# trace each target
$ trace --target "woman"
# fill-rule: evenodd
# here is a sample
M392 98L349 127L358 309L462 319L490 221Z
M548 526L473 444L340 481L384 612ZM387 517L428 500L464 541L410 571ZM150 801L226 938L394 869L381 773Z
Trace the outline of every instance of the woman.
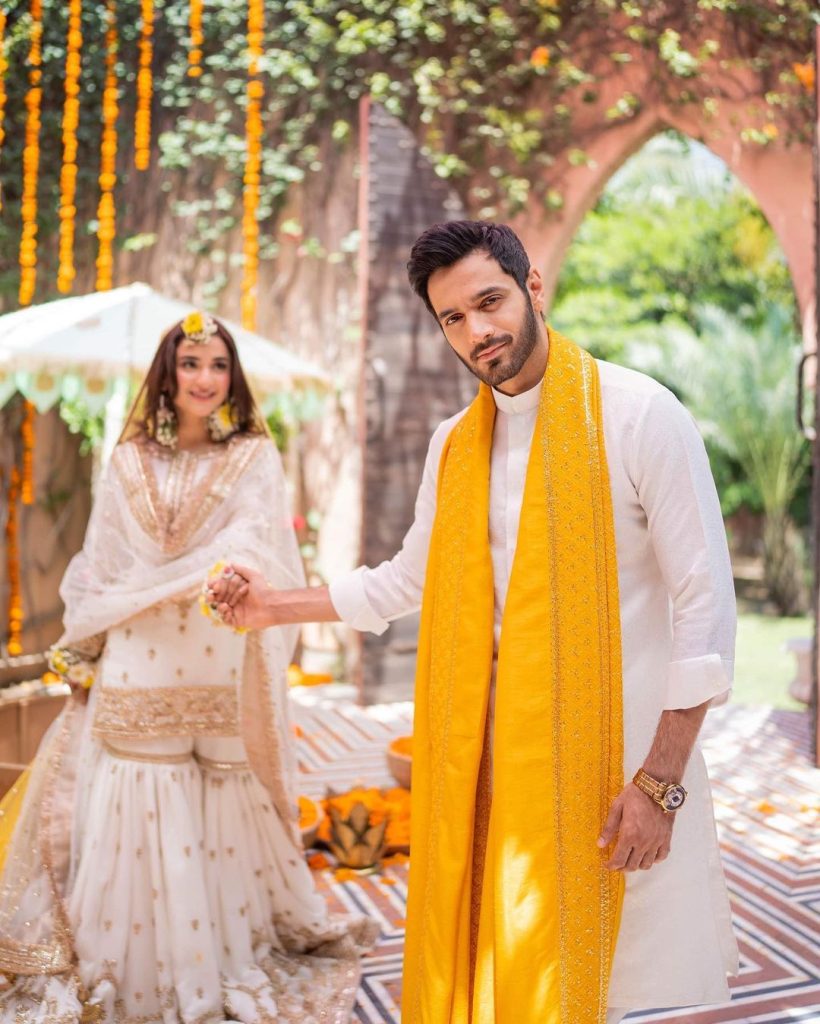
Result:
M75 686L95 680L87 703L72 699L40 746L0 882L0 968L8 980L0 995L0 1020L72 1023L80 1021L186 1024L215 1021L347 1021L358 981L357 949L374 938L370 922L330 919L304 862L296 818L285 675L296 635L279 629L245 636L214 625L200 610L200 585L218 561L231 559L255 565L281 587L299 586L304 578L288 511L280 459L253 402L231 335L217 320L197 312L171 328L163 338L96 499L83 550L72 560L62 584L66 630L52 661Z

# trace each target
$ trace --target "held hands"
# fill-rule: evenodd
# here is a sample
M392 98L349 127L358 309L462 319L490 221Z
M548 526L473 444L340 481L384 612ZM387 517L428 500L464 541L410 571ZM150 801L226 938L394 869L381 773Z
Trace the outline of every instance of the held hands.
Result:
M629 871L650 869L654 864L665 860L670 851L674 814L664 812L660 806L630 782L613 802L597 846L605 848L617 837L615 848L605 865L608 869Z
M228 565L217 575L209 578L206 585L206 597L218 617L227 625L235 629L257 629L275 624L272 620L267 604L273 589L267 582L261 573L248 567L237 565Z

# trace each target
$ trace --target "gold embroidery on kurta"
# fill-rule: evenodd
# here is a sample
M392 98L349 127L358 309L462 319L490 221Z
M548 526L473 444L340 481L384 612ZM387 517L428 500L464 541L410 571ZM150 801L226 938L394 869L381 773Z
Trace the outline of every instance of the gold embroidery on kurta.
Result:
M194 483L197 467L203 457L189 452L165 453L150 445L136 442L119 446L115 452L130 509L142 529L159 544L165 554L177 555L189 544L217 506L229 496L235 484L267 442L267 438L239 435L226 442L221 449L209 455L211 463L199 485ZM160 492L152 459L157 457L170 458L170 463L165 485Z

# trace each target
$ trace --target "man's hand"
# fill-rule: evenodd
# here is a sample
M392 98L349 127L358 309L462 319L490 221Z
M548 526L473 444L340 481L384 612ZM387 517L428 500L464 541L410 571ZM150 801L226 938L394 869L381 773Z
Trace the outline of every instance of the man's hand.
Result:
M245 566L232 565L217 576L209 578L207 585L207 599L216 606L217 615L228 625L234 628L257 629L277 624L269 606L273 590L260 572Z
M617 837L616 846L605 866L611 870L647 870L657 863L666 859L670 851L674 814L665 814L662 808L630 782L614 801L598 842L599 847L605 848Z
M308 587L291 590L275 590L259 571L237 564L231 564L224 569L220 575L210 578L207 583L207 600L216 606L217 615L228 625L235 628L258 629L274 626L310 622L339 622L339 616L330 599L328 587Z

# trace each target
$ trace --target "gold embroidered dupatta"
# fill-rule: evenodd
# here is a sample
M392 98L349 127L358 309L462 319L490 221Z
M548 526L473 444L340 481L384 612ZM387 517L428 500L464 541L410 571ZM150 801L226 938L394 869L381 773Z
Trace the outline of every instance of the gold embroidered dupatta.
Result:
M66 630L60 642L67 646L101 648L107 630L146 610L174 600L192 604L210 568L221 559L257 566L273 584L285 589L304 585L303 571L291 519L280 458L272 441L262 436L236 436L207 459L207 467L197 487L186 467L194 457L184 453L183 468L161 494L152 465L172 455L131 442L118 446L99 485L82 552L74 557L61 584ZM100 688L85 707L71 700L53 725L34 761L24 800L18 808L0 876L0 971L24 975L60 974L73 969L75 946L68 909L72 879L71 841L77 797L76 779L92 737L84 722L93 715ZM240 730L252 769L267 790L292 844L293 856L301 856L286 678L297 631L276 629L251 633L247 638L239 690L236 697ZM142 732L159 735L148 715ZM179 494L180 503L163 501L167 494ZM185 721L178 721L177 735L186 735Z
M488 758L481 771L492 667L494 602L492 565L488 536L490 455L496 407L485 385L446 442L440 465L436 521L433 528L423 603L416 686L411 864L402 1020L414 1024L603 1024L622 891L622 875L605 870L597 841L611 802L624 786L620 630L613 518L604 445L598 372L592 357L553 331L526 479L517 545L503 617L496 685L491 792L489 819L481 812L481 789L489 784Z

